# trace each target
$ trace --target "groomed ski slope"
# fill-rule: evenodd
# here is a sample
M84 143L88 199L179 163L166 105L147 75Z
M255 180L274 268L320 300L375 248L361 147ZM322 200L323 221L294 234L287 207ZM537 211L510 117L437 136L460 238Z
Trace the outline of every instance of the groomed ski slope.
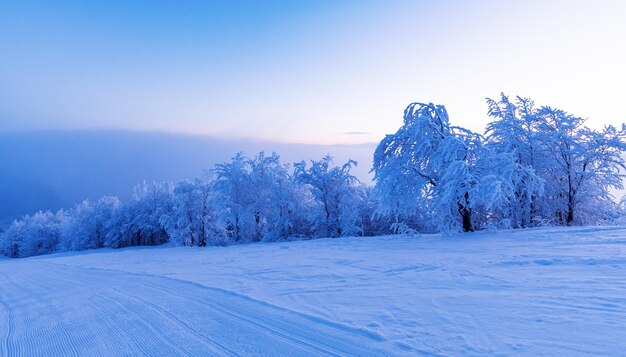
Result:
M149 356L290 355L295 356L368 355L623 355L626 350L626 228L593 228L558 228L442 236L353 238L202 248L166 247L93 251L16 260L0 260L0 356L113 356L142 355Z

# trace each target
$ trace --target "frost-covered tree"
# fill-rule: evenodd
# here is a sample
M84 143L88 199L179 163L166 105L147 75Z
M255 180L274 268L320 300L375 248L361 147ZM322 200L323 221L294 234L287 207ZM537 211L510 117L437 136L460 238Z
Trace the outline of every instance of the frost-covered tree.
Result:
M284 239L297 234L298 230L300 205L297 201L301 192L291 179L286 165L281 164L279 156L273 152L270 156L261 151L257 156L251 159L239 153L229 162L217 165L212 172L215 176L215 180L212 190L213 194L212 203L218 213L218 222L224 234L226 240L230 242L272 240Z
M167 242L169 238L165 226L165 221L173 209L172 188L170 184L160 184L154 183L151 185L144 183L135 188L134 199L130 202L117 209L112 217L109 221L106 229L105 246L110 247L117 248L129 246L148 245L157 245Z
M218 217L218 223L221 229L225 241L230 242L239 242L245 240L251 240L254 235L254 216L252 208L255 198L252 190L250 176L250 160L241 153L237 153L230 162L217 164L212 171L215 177L213 188L212 204L216 209Z
M625 162L621 154L626 148L625 140L626 130L619 130L611 126L606 127L601 131L592 130L584 126L585 120L561 110L543 106L535 113L541 122L538 128L538 137L545 160L539 165L540 173L546 182L546 194L541 203L545 215L554 217L558 223L569 225L591 223L607 212L597 211L599 207L612 207L608 203L613 201L610 191L611 188L623 188L622 180L624 176Z
M87 200L79 204L67 213L67 221L62 230L58 249L62 251L91 249L104 247L105 239L107 233L106 229L115 211L119 208L121 203L117 197L102 197L94 204Z
M289 184L289 176L286 165L281 164L279 157L275 152L268 156L261 151L256 157L248 161L250 169L249 178L251 186L252 202L250 209L254 223L253 241L268 240L275 240L283 238L287 235L292 223L290 213L293 209L291 192L292 188Z
M203 180L198 178L192 181L183 181L178 183L173 190L173 210L162 221L165 225L171 241L181 245L196 246L205 246L212 241L215 236L215 213L210 201L211 197L211 182L209 178Z
M298 183L302 184L311 194L314 199L314 204L310 217L315 235L319 237L332 237L347 236L362 233L359 214L359 207L365 196L357 178L350 173L352 167L358 164L352 160L341 166L334 166L332 157L328 155L318 161L311 161L311 166L307 168L307 164L303 161L294 165L294 176Z
M267 214L267 221L265 233L263 235L263 241L274 241L298 238L304 238L308 236L311 230L311 225L308 219L313 200L309 191L298 184L294 177L281 170L278 180L274 181L274 185L273 189L265 199L265 207Z
M450 125L448 115L444 106L431 104L411 103L404 112L404 123L395 134L387 135L381 142L375 152L373 170L375 174L376 188L381 198L378 213L404 218L425 213L429 218L435 220L439 229L455 229L459 227L466 231L474 231L473 211L482 207L491 208L505 203L509 190L509 186L492 164L495 159L491 150L485 147L481 136L463 128ZM499 161L507 159L500 156Z
M404 124L395 134L387 135L378 146L374 155L373 171L375 175L376 189L380 198L379 212L385 215L413 215L421 211L427 212L432 210L428 205L443 172L438 157L443 142L450 134L451 129L448 120L448 116L444 107L431 104L412 103L404 111Z
M24 235L23 233L25 224L25 220L23 219L21 220L15 220L1 236L0 234L0 251L3 255L11 257L20 257L20 246L24 240Z
M5 255L16 257L25 257L37 255L48 254L57 251L57 246L61 235L61 231L66 222L66 215L64 211L60 210L55 214L48 211L45 212L41 211L34 214L25 216L19 220L14 221L2 237L2 241L0 241L0 246Z
M543 194L544 182L537 174L538 164L543 161L541 147L537 133L539 126L541 122L537 116L533 101L526 98L517 97L516 102L511 102L506 95L502 94L498 101L487 98L488 113L494 120L487 125L486 134L487 144L494 153L500 155L508 155L513 162L505 167L502 173L512 187L513 193L509 200L509 204L505 206L500 214L502 219L508 219L512 228L527 227L532 225L534 220L538 219L537 214L536 200Z
M581 224L605 221L615 206L609 189L622 187L622 177L621 170L625 164L620 153L624 150L624 131L610 126L600 131L592 130L584 126L585 120L561 110L545 106L537 109L532 100L518 97L514 104L503 93L498 101L488 99L489 115L496 119L487 126L488 143L497 152L510 154L518 166L510 176L516 193L507 210L514 227L524 227L537 222L549 222L555 224Z

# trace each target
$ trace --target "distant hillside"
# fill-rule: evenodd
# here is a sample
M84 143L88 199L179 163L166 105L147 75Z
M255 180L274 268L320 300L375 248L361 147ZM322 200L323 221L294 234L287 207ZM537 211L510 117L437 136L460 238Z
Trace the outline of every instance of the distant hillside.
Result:
M175 181L199 176L215 164L227 160L237 152L242 151L251 156L261 150L269 152L276 151L286 164L305 159L317 159L327 154L334 156L338 165L351 158L360 163L353 173L364 182L371 183L370 171L375 144L349 145L312 145L275 143L246 140L226 140L203 136L184 135L148 132L112 131L39 131L37 132L0 133L0 228L18 216L40 210L55 210L72 205L87 198L95 199L104 195L117 195L124 200L130 198L134 186L143 181Z

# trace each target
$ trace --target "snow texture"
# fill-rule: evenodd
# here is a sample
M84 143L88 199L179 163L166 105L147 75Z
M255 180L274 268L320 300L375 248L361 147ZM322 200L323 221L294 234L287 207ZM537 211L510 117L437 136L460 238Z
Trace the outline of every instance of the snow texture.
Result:
M0 260L0 355L97 356L158 355L343 355L371 356L378 355L622 355L626 346L626 228L549 228L452 235L392 236L368 238L325 239L223 247L137 247L120 250L104 249L15 260Z

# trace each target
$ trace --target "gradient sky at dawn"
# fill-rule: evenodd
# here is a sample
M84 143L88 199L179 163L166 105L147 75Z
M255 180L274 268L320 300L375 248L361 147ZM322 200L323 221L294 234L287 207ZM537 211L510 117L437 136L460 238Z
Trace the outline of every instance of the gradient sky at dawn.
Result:
M626 61L626 1L305 1L12 1L0 0L0 131L52 129L123 129L205 134L225 138L247 137L284 142L325 143L375 142L401 125L403 108L411 101L430 101L446 105L454 123L480 132L487 121L485 96L497 96L500 91L534 98L537 103L555 106L589 119L590 127L626 122Z

